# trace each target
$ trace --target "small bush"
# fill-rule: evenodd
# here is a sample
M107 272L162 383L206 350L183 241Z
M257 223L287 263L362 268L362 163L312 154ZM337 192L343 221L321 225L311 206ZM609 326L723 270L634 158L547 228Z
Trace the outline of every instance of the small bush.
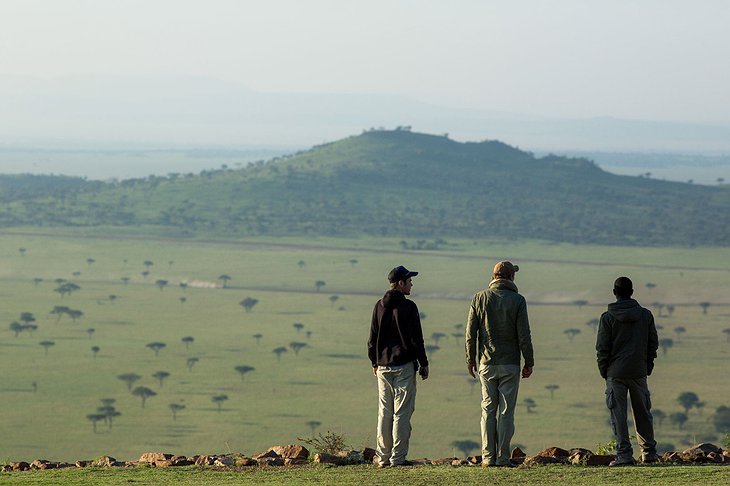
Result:
M310 446L314 451L316 453L335 454L341 451L350 449L346 443L344 435L329 431L328 430L324 436L320 432L317 437L313 437L309 439L298 438L298 440Z

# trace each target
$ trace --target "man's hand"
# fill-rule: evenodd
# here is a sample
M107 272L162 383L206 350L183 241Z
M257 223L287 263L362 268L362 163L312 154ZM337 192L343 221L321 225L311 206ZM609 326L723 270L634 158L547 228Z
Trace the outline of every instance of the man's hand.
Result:
M471 376L476 379L477 378L476 373L476 362L474 361L470 361L468 364L468 371Z
M429 367L427 366L423 366L419 368L419 373L422 379L425 380L429 377Z
M523 366L521 374L522 378L529 378L531 375L533 371L533 367Z
M371 368L373 369L373 376L377 377L377 370L378 368L376 367Z

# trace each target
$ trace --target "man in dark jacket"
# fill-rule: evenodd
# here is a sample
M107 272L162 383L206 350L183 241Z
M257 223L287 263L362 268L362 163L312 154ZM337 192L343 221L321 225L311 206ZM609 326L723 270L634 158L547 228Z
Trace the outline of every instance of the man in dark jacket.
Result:
M419 373L424 380L428 377L429 372L418 308L415 303L407 299L412 287L411 277L419 274L400 266L393 269L388 276L390 288L374 307L368 344L368 355L371 361L373 372L378 381L379 399L377 433L377 450L376 465L380 467L410 465L406 459L411 431L410 420L415 407L416 387L416 372L420 363Z
M639 305L637 301L631 298L633 291L632 281L626 277L615 279L613 293L618 301L608 305L608 309L600 318L596 347L599 372L606 381L606 402L610 412L614 434L617 441L616 458L610 465L615 466L630 465L635 463L627 425L627 392L630 397L638 441L642 451L642 462L647 463L656 462L659 458L656 451L656 443L654 436L650 396L647 380L653 369L658 347L658 337L652 313Z

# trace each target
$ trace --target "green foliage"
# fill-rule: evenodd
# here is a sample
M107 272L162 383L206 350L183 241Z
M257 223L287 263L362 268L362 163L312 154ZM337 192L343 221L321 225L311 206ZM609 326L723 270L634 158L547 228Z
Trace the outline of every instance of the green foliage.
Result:
M603 455L610 455L616 453L617 441L613 439L605 443L600 443L600 442L596 444L596 454Z
M307 445L316 453L336 454L338 452L350 449L343 434L339 434L328 430L324 435L320 433L310 439L296 438L300 441Z
M371 131L266 163L260 162L238 170L224 169L204 171L198 175L142 178L105 183L76 180L29 177L0 177L0 187L23 186L3 194L0 218L1 226L108 226L158 229L167 235L182 236L322 235L341 236L376 235L399 237L406 249L443 249L445 236L527 238L580 243L635 245L727 245L730 240L730 225L724 224L730 211L730 191L722 188L607 174L589 160L550 156L539 158L499 142L459 143L443 137L401 131ZM418 239L433 234L433 240Z

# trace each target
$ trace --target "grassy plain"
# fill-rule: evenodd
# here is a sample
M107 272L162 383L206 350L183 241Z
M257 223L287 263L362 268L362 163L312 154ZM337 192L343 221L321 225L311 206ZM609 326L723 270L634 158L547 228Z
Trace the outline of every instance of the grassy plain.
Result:
M384 290L387 271L398 263L419 271L412 296L424 314L424 334L445 333L432 356L432 377L420 383L411 448L411 457L462 455L450 445L454 440L479 440L479 390L465 372L462 331L470 296L486 284L488 270L498 258L509 258L522 266L516 283L528 299L536 358L535 375L521 384L520 400L530 397L538 404L533 414L520 407L514 441L533 453L549 446L590 448L610 439L602 382L595 368L595 334L585 323L599 316L611 298L611 282L621 273L634 278L639 302L674 304L673 316L657 316L661 336L675 339L675 346L659 359L651 383L653 405L669 414L682 410L676 399L681 391L694 391L706 404L703 410L691 410L683 431L666 421L658 427L657 440L682 449L685 443L708 439L718 444L722 441L709 419L717 406L728 405L729 376L723 372L730 350L723 328L730 327L730 260L727 249L623 248L526 243L454 241L439 251L403 251L396 239L257 238L244 241L215 241L120 237L30 231L0 234L0 342L0 368L4 370L0 391L0 460L78 460L106 454L128 461L149 450L182 454L236 452L251 454L312 434L308 421L322 422L317 430L342 432L353 447L373 446L376 410L376 388L364 350L372 307ZM110 429L100 421L96 434L86 416L95 412L101 398L114 398L119 415ZM143 377L138 383L158 392L144 406L116 376L133 372ZM33 312L39 329L15 336L8 326L24 312ZM85 313L76 323L64 316L59 322L48 312L61 304ZM64 298L54 291L56 277L76 282L82 289ZM272 349L297 341L309 344L297 355L290 349L278 361ZM227 288L194 288L194 282L218 283L222 273L231 277ZM161 370L171 373L161 389L151 374ZM248 296L260 301L247 313L238 303ZM157 357L145 344L157 341L167 343ZM242 379L234 369L241 364L256 368ZM571 343L563 331L569 327L582 330ZM210 397L227 394L220 413ZM170 403L185 405L173 421ZM183 336L195 337L188 350L180 340ZM200 358L190 372L185 365L190 357ZM712 302L706 316L697 303ZM553 400L545 385L558 384ZM679 339L673 330L677 325L687 328ZM40 341L54 341L46 355ZM170 283L161 290L154 283L162 278ZM153 261L146 279L144 260ZM317 280L327 282L318 292L314 286ZM178 286L183 280L190 284L186 291ZM95 359L90 347L101 348ZM299 333L291 324L305 324ZM259 345L252 335L262 333ZM589 302L578 308L576 299Z

